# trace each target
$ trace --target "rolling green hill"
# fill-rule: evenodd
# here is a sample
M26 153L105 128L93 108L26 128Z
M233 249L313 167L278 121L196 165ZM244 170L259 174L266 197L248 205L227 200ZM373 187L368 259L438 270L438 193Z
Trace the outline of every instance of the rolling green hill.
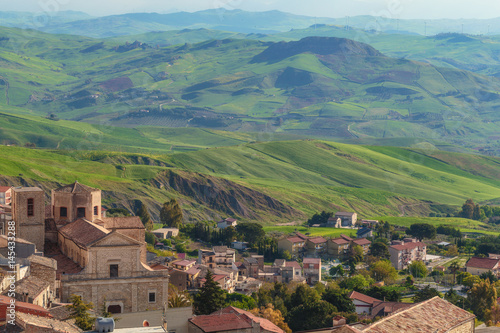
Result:
M310 37L297 41L272 43L245 39L227 39L165 47L156 47L139 42L119 44L116 40L97 40L85 37L49 35L31 30L28 40L19 29L0 29L0 36L9 36L0 43L0 105L27 109L39 116L51 114L59 118L92 123L136 128L140 126L190 127L237 132L285 133L290 135L374 142L379 139L390 139L394 145L405 145L407 139L419 138L435 145L450 144L464 148L478 149L490 154L498 153L498 119L500 80L452 68L441 68L418 62L387 57L366 44L332 37Z
M451 153L430 152L416 149L348 145L325 141L300 140L245 144L169 154L143 154L100 151L44 150L0 146L0 185L38 185L46 189L76 180L103 189L106 207L124 207L134 212L139 200L147 203L154 216L158 215L160 203L171 197L178 197L190 220L214 219L224 216L232 216L245 220L269 224L279 222L302 221L317 211L356 210L361 217L396 215L427 215L431 212L439 211L439 207L457 207L470 197L477 201L499 200L500 194L500 181L495 172L500 164L499 158ZM468 172L473 167L475 174Z

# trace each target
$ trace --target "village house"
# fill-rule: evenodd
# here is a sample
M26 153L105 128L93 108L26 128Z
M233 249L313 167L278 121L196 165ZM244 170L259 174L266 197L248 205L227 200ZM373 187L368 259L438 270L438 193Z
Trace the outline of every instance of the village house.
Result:
M372 313L372 309L375 303L380 302L382 302L379 300L374 298L358 292L357 291L353 291L349 294L349 298L353 301L356 309L356 313L359 315L369 315Z
M226 246L213 246L213 251L215 255L214 259L217 267L222 267L229 268L231 267L233 262L235 262L235 250L231 249Z
M426 257L426 243L418 242L414 239L405 238L403 241L393 241L393 245L389 246L390 260L393 266L398 270L406 269L411 262L416 261L425 261Z
M217 228L222 229L224 229L231 226L234 227L238 226L237 225L237 220L233 218L228 218L221 220L222 221L217 222Z
M247 333L284 333L284 331L268 320L254 315L250 312L230 306L209 315L196 316L190 319L189 320L189 333L202 333L223 332L234 333L232 332Z
M329 239L327 243L328 252L328 256L332 258L342 260L348 257L350 248L350 241L342 237L338 237L338 238Z
M287 251L294 257L299 257L303 251L304 248L308 237L304 235L298 233L294 236L287 237L279 240L278 241L278 249L283 251Z
M473 275L480 275L484 273L491 272L496 276L499 276L500 272L500 266L499 268L500 259L488 257L487 258L471 257L467 262L465 266L467 272Z
M317 258L304 258L303 261L303 270L306 281L309 285L313 285L317 282L321 282L321 259Z
M313 237L306 239L306 241L305 245L307 250L307 254L308 256L319 257L323 255L323 254L327 252L327 241L328 240L323 237L319 236L320 237Z
M353 239L351 242L351 247L356 245L361 247L363 249L363 253L366 254L370 251L369 250L371 243L372 242L365 238L360 238L356 239Z
M360 227L357 231L356 235L358 239L359 238L373 237L373 231L371 228L365 227Z
M334 219L340 219L341 221L341 227L343 228L347 228L354 227L357 221L357 214L353 212L339 212L335 213Z

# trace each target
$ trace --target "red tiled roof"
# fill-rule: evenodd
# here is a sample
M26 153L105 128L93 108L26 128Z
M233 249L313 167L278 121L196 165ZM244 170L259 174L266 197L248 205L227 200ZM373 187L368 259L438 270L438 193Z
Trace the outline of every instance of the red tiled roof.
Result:
M48 246L49 243L46 243L44 255L57 261L57 279L61 279L61 274L73 274L81 272L82 268L72 260L63 254L62 253L57 244L50 245Z
M353 241L354 240L350 237L344 234L341 234L340 237L344 239L349 241Z
M324 238L320 236L318 237L309 238L308 241L309 241L316 244L325 243L327 240Z
M407 309L395 313L374 323L362 331L368 333L404 332L407 333L428 332L439 333L449 332L451 329L468 322L472 322L476 316L436 296L436 297L417 304Z
M303 261L304 264L319 264L321 263L321 259L319 258L304 258Z
M42 307L41 306L30 303L18 301L16 299L15 303L16 311L24 312L26 312L22 310L31 310L38 311L40 316L52 317L52 316L49 312L49 311ZM10 304L11 302L12 298L6 296L0 295L0 304Z
M302 238L296 236L285 238L289 241L293 243L297 243L304 242L304 238L303 240Z
M182 267L188 266L196 262L197 261L191 260L183 260L175 262L174 262L171 264L179 266L184 266Z
M297 269L301 269L301 268L300 264L296 261L288 261L285 263L285 267L293 267Z
M215 332L227 331L232 330L247 329L252 327L250 323L235 313L224 313L216 315L202 315L191 318L189 321L206 333Z
M0 192L5 192L10 189L11 189L11 186L0 186Z
M353 291L349 294L349 298L358 300L368 304L372 304L372 305L376 302L380 302L380 300L374 298L364 294L354 291Z
M332 242L339 245L346 244L350 243L349 242L349 241L343 238L335 238L330 240L332 241Z
M104 222L104 227L108 229L143 229L145 228L139 216L130 216L128 217L108 217L100 219Z
M500 259L489 258L485 258L473 257L469 259L470 260L466 263L466 267L470 267L488 269L493 269L500 261Z
M299 232L294 233L296 234L296 236L304 240L308 239L308 236L305 235Z
M366 245L371 244L371 240L370 242L369 240L365 238L362 238L358 239L352 240L354 241L352 242L358 245Z
M81 192L88 192L99 191L99 189L94 188L78 183L78 181L75 181L75 183L69 184L54 190L56 192L76 193Z
M425 243L419 242L409 242L402 245L391 245L390 248L393 248L399 251L409 249L413 249L419 247L425 247L426 245Z
M168 266L167 266L160 264L157 263L157 264L150 265L149 267L154 270L164 270L168 269Z
M98 225L84 219L78 219L77 221L70 223L59 229L59 232L65 237L70 239L78 245L86 248L87 246L108 234L110 231Z
M222 313L238 313L245 316L251 320L252 320L259 323L261 328L261 332L263 330L278 333L284 333L284 331L270 321L266 319L253 315L252 313L235 307L229 306L220 311ZM218 310L218 312L214 313L216 314L220 312Z

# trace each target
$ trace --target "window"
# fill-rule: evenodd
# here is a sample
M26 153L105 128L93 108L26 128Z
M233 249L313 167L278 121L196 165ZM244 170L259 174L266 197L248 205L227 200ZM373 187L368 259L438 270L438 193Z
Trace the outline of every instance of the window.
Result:
M69 216L67 214L67 207L60 207L60 217L65 217Z
M149 303L155 303L156 301L156 292L149 292Z
M111 265L110 266L110 277L118 277L118 264L113 264Z
M94 215L98 215L98 206L94 206Z
M30 198L31 199L27 199L27 215L30 216L34 216L34 199Z
M77 218L85 218L86 214L85 216L85 207L80 207L78 208L77 209Z

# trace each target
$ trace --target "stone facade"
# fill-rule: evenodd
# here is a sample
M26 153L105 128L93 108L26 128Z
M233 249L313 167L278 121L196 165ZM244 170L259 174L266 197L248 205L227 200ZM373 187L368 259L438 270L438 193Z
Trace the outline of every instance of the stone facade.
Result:
M12 212L12 218L16 224L16 236L34 244L38 251L43 251L45 238L45 200L43 190L37 187L24 187L20 188L12 188L12 200L11 204Z
M98 307L105 303L108 311L118 313L143 311L161 309L168 298L168 272L164 270L153 270L142 263L140 251L142 244L137 241L118 232L111 232L87 247L88 261L84 269L79 274L67 274L62 276L62 301L67 302L72 294L81 296L84 301L93 303Z
M88 220L93 221L96 219L101 218L101 190L86 186L76 182L60 188L52 190L52 214L57 224L64 224L75 221L79 218L85 218Z

